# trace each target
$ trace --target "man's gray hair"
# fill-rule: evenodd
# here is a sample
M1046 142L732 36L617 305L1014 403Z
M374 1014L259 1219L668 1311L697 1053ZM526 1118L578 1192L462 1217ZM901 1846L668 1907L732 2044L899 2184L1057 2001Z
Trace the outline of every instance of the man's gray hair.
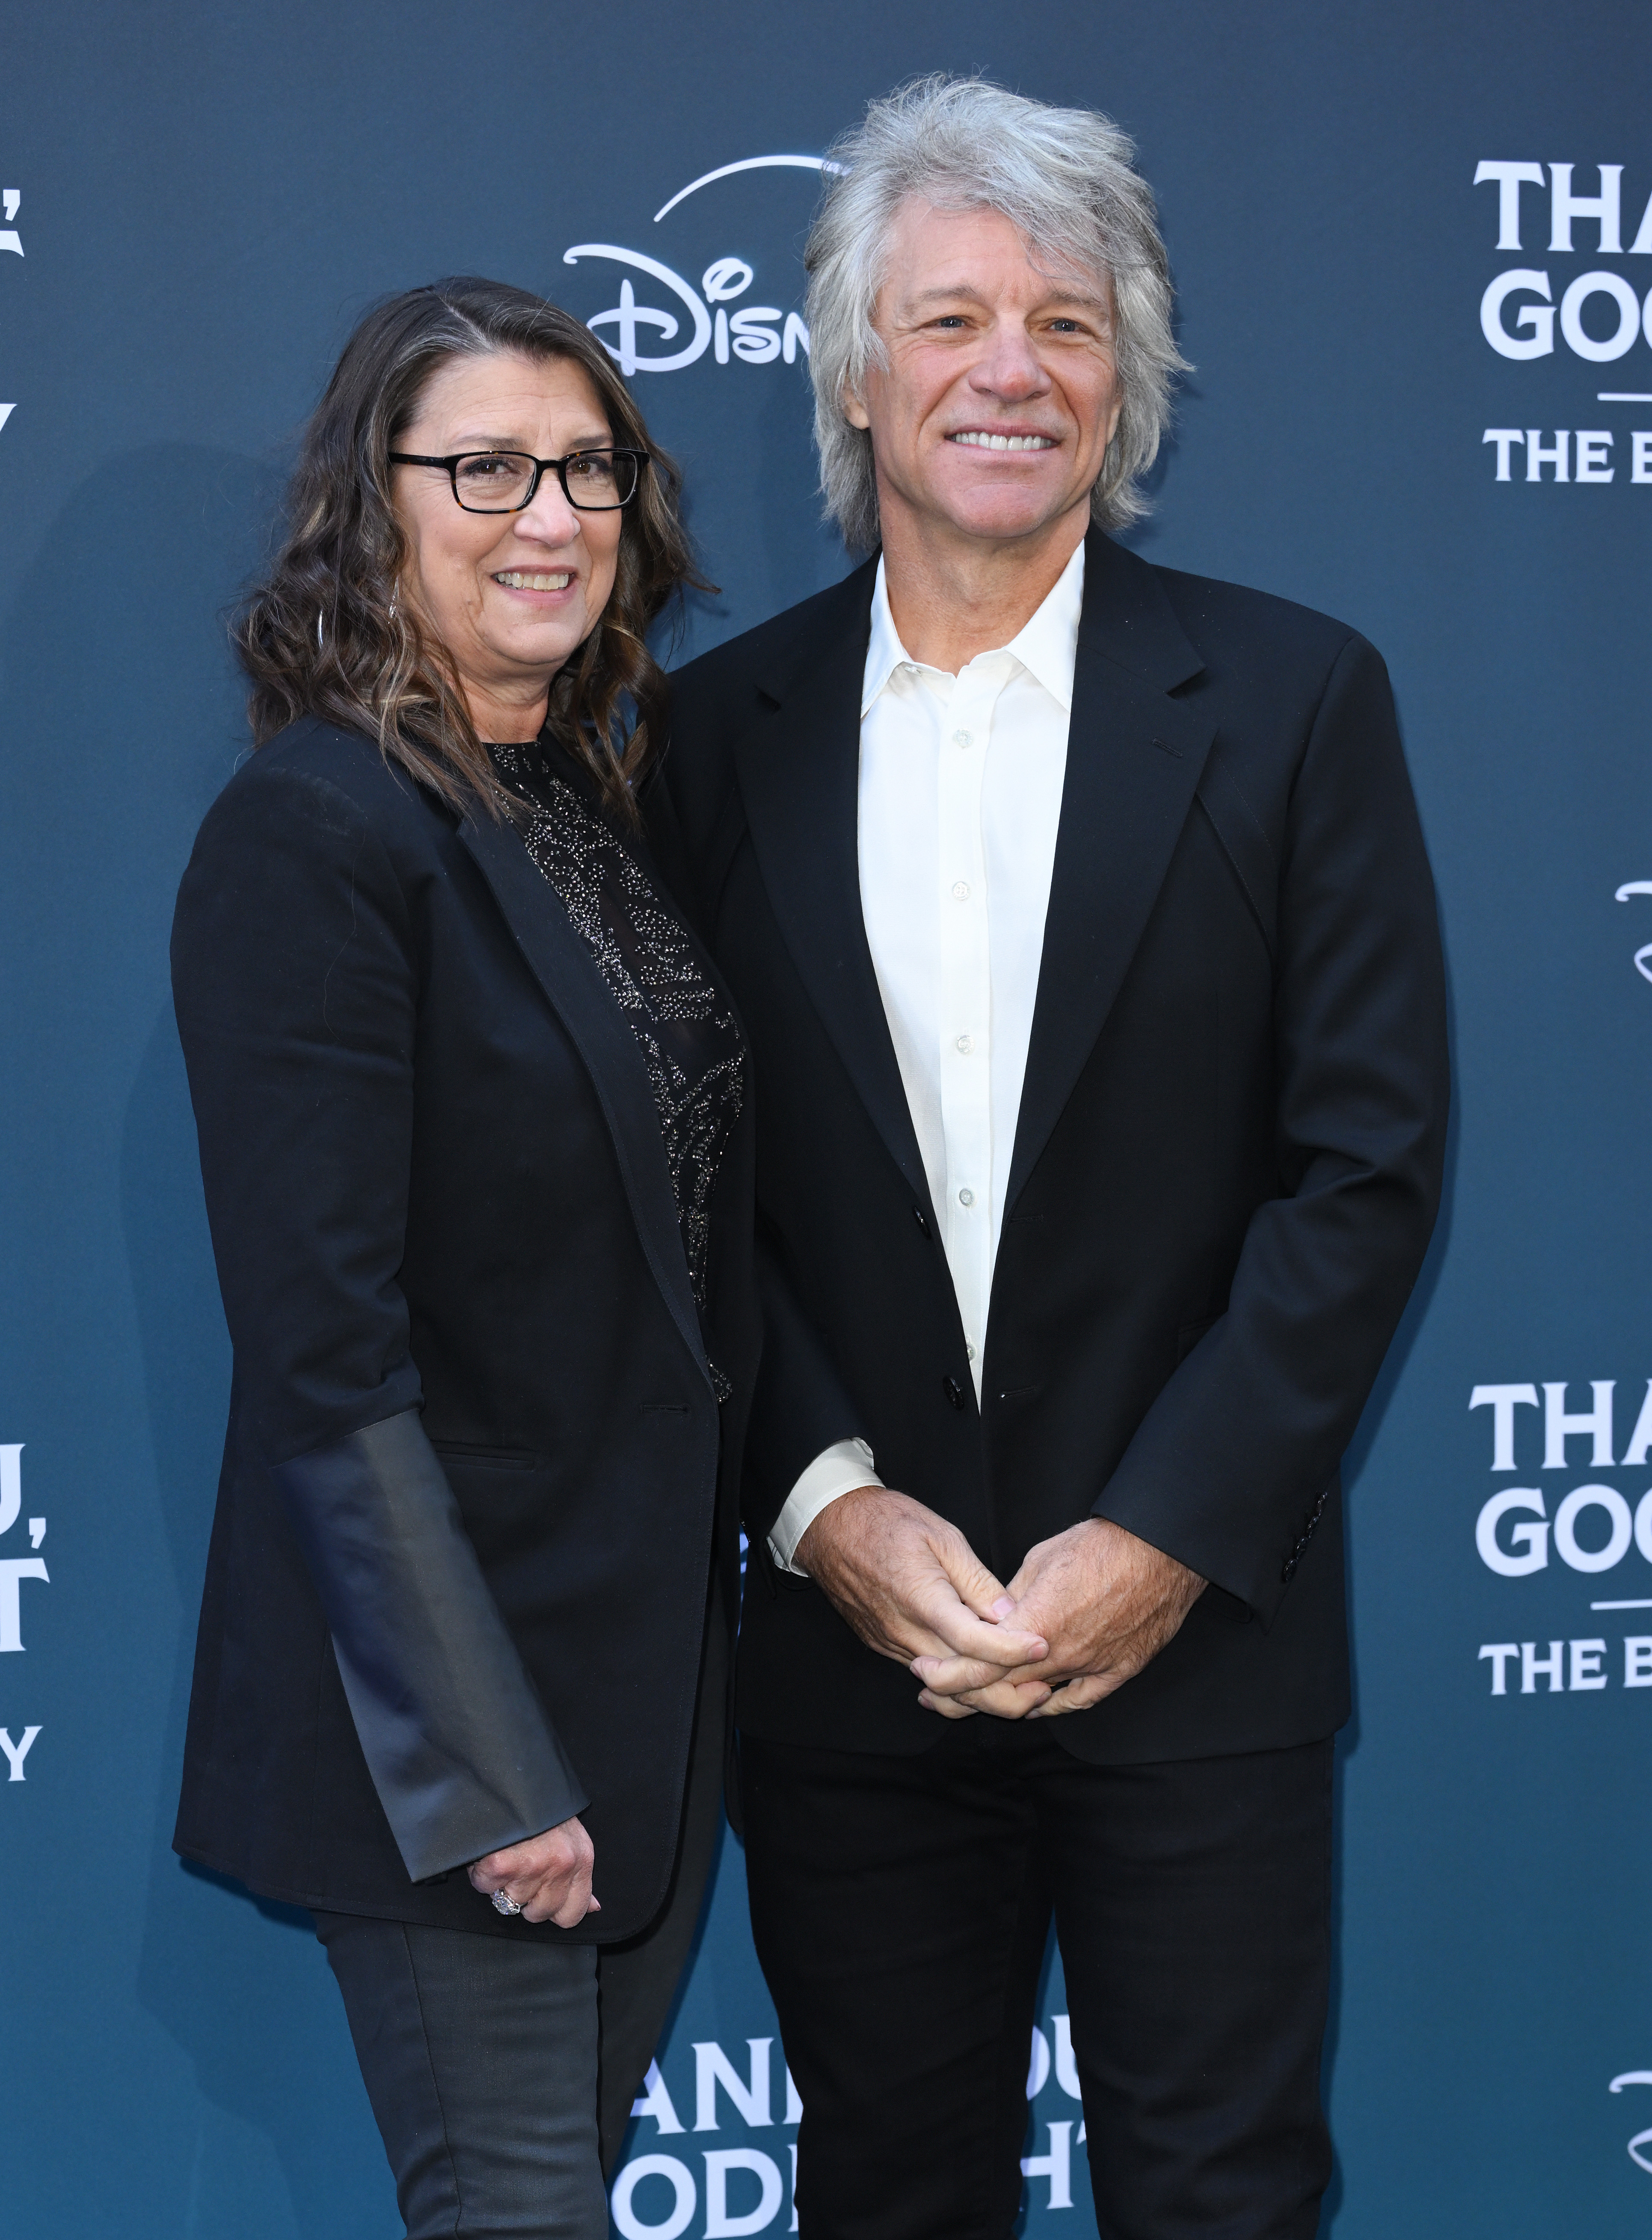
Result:
M1103 527L1119 529L1147 510L1136 483L1154 460L1169 415L1171 377L1184 366L1171 333L1172 287L1151 192L1134 167L1134 143L1110 119L1096 111L1056 108L1016 95L983 79L931 75L869 104L864 122L833 145L829 184L805 248L816 430L826 511L852 547L870 550L880 537L871 437L846 420L841 399L846 389L859 396L868 365L888 363L873 321L890 227L903 203L916 197L943 210L989 210L1009 217L1042 258L1111 279L1115 307L1115 351L1122 410L1091 498L1093 517Z

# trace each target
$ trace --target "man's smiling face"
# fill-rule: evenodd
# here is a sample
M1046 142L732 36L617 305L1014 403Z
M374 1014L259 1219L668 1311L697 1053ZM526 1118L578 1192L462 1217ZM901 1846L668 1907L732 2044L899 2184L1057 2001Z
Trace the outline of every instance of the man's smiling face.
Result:
M1121 402L1114 354L1112 291L1105 280L1075 269L1041 269L1028 242L1007 217L993 210L943 210L915 199L900 210L891 229L874 323L889 354L888 368L869 367L859 395L845 395L846 417L871 433L882 513L903 512L918 535L997 544L1031 537L1087 503L1116 423Z

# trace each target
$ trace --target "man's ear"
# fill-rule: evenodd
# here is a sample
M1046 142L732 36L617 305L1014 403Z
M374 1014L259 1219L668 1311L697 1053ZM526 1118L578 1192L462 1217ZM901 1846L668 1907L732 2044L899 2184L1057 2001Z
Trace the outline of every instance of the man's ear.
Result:
M862 430L869 430L869 414L859 397L846 383L840 391L840 408L850 425Z

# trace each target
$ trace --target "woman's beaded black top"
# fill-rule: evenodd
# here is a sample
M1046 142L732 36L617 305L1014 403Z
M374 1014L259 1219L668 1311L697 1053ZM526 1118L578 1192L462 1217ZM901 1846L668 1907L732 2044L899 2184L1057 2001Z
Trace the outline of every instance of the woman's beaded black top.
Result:
M709 1204L723 1150L742 1110L745 1090L745 1044L739 1025L690 935L617 829L596 805L579 765L553 742L544 739L528 744L489 745L501 781L530 809L523 833L532 861L558 895L637 1041L658 1114L695 1297L705 1310Z

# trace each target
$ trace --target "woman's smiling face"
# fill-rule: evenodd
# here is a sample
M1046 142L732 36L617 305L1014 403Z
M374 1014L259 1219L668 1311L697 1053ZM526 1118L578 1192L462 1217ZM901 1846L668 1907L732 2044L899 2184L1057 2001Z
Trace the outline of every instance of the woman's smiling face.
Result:
M550 680L599 621L613 590L623 517L620 510L583 512L570 506L554 472L543 474L531 505L515 514L474 514L457 505L447 471L435 467L394 466L393 503L410 546L400 590L450 657L477 733L486 739L530 737L543 718ZM613 436L592 383L582 368L569 361L500 352L450 358L430 378L411 422L395 437L394 450L441 457L464 451L512 450L543 459L612 444Z

